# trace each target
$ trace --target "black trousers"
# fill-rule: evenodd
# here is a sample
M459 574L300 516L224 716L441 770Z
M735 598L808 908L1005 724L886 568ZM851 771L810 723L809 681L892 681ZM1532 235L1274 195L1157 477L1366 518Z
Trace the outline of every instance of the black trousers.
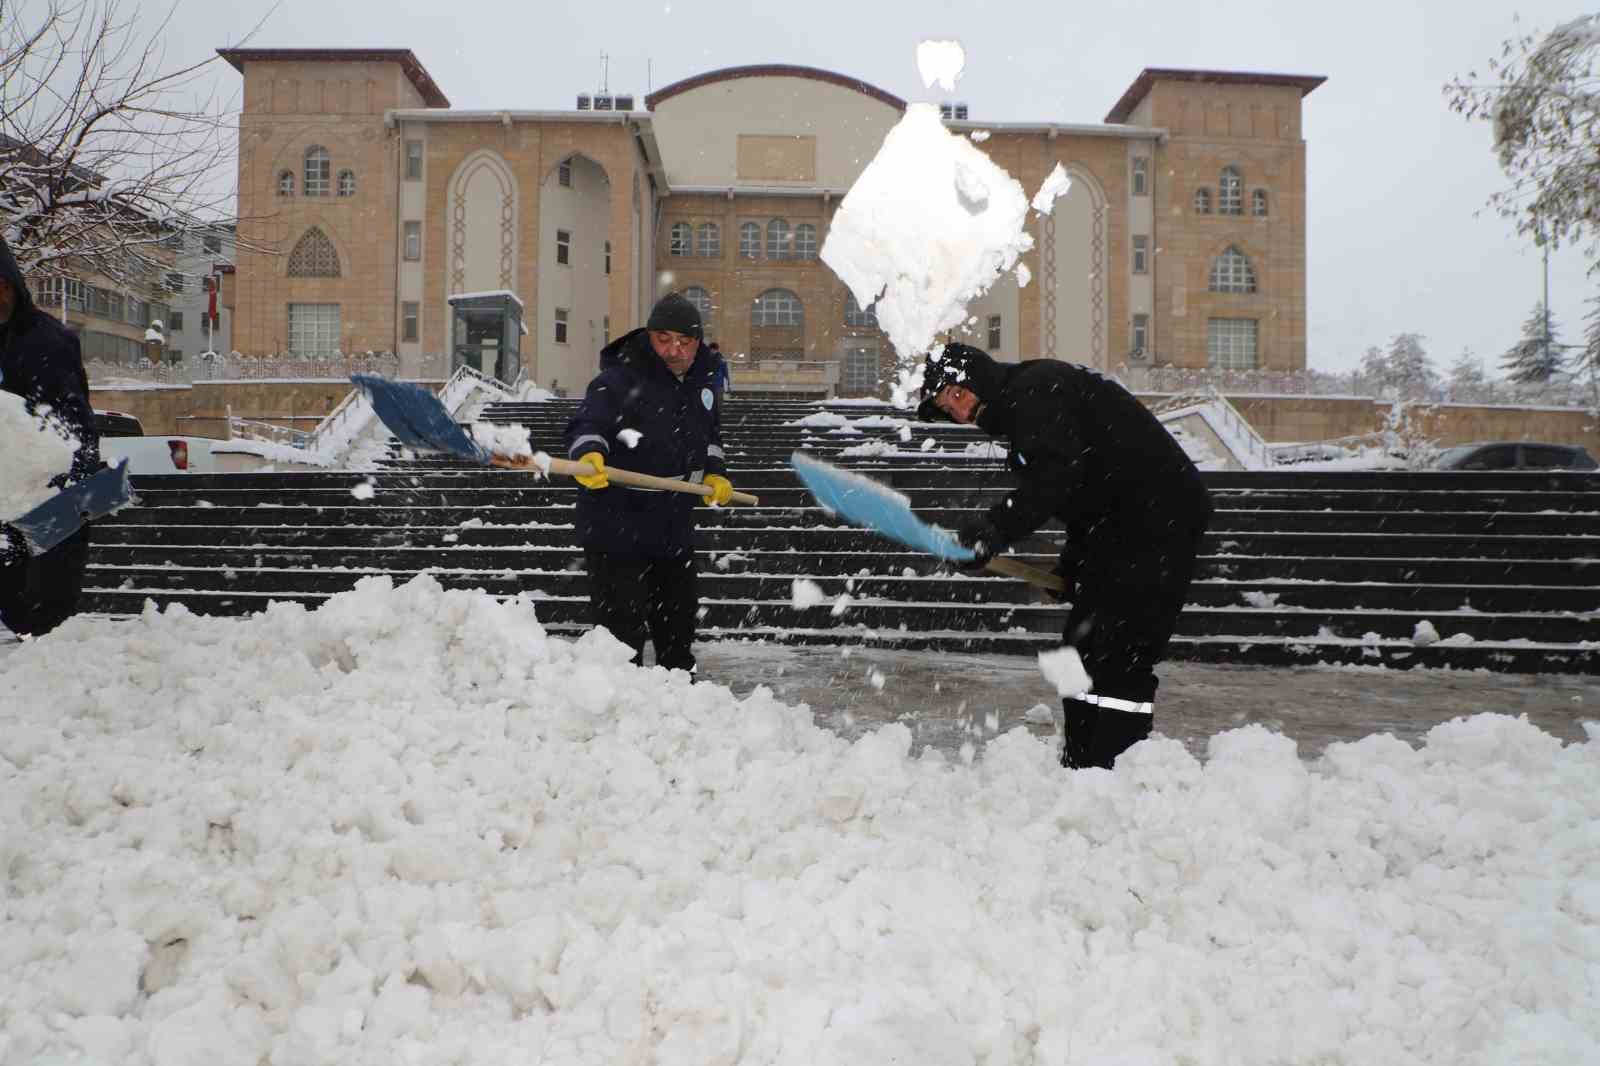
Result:
M90 543L90 524L85 524L77 533L42 555L30 558L20 546L20 533L11 532L14 550L0 556L0 623L19 635L39 636L53 629L75 613L80 596Z
M1093 694L1142 705L1153 702L1159 682L1153 670L1165 653L1187 597L1203 529L1153 545L1117 548L1115 555L1088 550L1078 573L1077 590L1062 634L1065 643L1076 648L1091 679ZM1110 768L1119 754L1149 735L1153 727L1153 712L1102 707L1070 697L1063 700L1066 733L1061 763L1069 767L1098 766Z
M656 666L694 672L696 664L692 649L698 618L697 566L692 552L663 559L616 553L590 551L585 554L594 620L635 651L633 663L643 665L643 650L647 639L654 645Z

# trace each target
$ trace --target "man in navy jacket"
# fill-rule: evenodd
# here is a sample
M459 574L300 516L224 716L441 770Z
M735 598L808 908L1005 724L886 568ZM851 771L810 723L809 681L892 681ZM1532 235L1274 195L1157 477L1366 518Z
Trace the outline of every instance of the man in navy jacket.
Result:
M0 389L21 396L30 411L46 408L79 439L70 472L63 472L57 486L91 475L101 468L98 437L78 338L35 304L8 245L0 237ZM8 538L11 547L0 550L0 622L19 634L40 635L60 624L76 610L89 548L89 524L85 524L77 533L41 556L29 557L15 534Z
M671 292L655 305L645 327L624 335L601 349L599 374L589 383L582 403L565 431L567 456L594 466L598 474L578 478L581 487L576 508L576 530L585 555L595 621L635 650L634 662L641 665L647 636L655 648L655 664L669 669L696 670L692 649L699 607L693 539L695 502L691 494L610 484L605 469L608 461L631 471L705 484L714 491L699 502L717 506L728 503L732 492L720 438L721 393L714 385L715 359L704 343L700 312L689 299Z

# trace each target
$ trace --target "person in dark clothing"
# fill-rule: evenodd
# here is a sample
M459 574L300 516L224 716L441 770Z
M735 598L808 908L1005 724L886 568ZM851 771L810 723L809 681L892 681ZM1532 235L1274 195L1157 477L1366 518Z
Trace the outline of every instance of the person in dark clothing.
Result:
M720 396L727 396L731 391L731 373L718 343L712 342L708 346L714 360L713 387Z
M700 502L716 506L728 503L732 493L720 437L721 394L714 386L714 360L703 341L700 314L693 303L678 293L669 293L655 305L644 327L625 334L601 349L599 374L589 383L583 400L564 433L567 455L596 467L597 475L580 477L575 529L585 554L595 620L635 650L634 662L641 665L647 637L654 647L656 665L695 673L693 647L699 607L693 539L695 502L688 493L610 485L605 469L612 457L626 457L618 465L637 472L701 483L714 490Z
M921 419L972 423L1011 444L1006 465L1019 482L1013 493L957 533L962 544L975 549L974 570L1054 517L1064 522L1067 533L1057 570L1066 586L1061 598L1072 603L1062 638L1079 653L1093 690L1063 700L1066 733L1061 762L1067 767L1112 766L1116 757L1151 732L1157 680L1153 668L1164 654L1185 601L1201 539L1212 512L1208 493L1193 463L1159 420L1123 387L1082 366L1054 360L1000 364L978 349L952 343L926 360L919 412Z
M8 244L0 237L0 388L21 397L30 413L42 414L46 409L79 440L70 468L51 482L58 488L101 470L98 437L78 338L35 304ZM88 523L75 534L38 558L28 555L19 532L13 531L5 538L9 546L0 550L0 622L19 635L39 635L50 631L75 612L90 544Z

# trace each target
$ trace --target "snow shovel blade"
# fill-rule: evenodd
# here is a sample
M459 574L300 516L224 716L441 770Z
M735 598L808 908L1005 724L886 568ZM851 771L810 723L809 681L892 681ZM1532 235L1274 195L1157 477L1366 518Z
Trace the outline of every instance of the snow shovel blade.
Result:
M48 500L8 523L20 531L30 554L39 555L49 551L76 533L85 522L108 515L132 502L133 496L127 470L129 460L125 459L115 467L102 470L64 489Z
M394 381L372 373L359 373L351 376L351 381L369 397L376 415L404 446L421 450L446 453L483 465L491 465L491 453L475 443L455 421L439 399L425 388L412 383Z
M851 524L877 532L903 545L951 562L965 562L974 558L974 551L960 544L949 530L926 524L915 516L906 497L870 479L796 451L791 457L791 465L818 503Z

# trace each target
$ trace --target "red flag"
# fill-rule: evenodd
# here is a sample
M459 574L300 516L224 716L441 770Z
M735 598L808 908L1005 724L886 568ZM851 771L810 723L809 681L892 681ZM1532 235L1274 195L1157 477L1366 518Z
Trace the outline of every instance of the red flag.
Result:
M213 274L206 279L206 285L208 293L208 312L213 328L219 327L219 321L217 301L218 291L220 287L220 276Z

